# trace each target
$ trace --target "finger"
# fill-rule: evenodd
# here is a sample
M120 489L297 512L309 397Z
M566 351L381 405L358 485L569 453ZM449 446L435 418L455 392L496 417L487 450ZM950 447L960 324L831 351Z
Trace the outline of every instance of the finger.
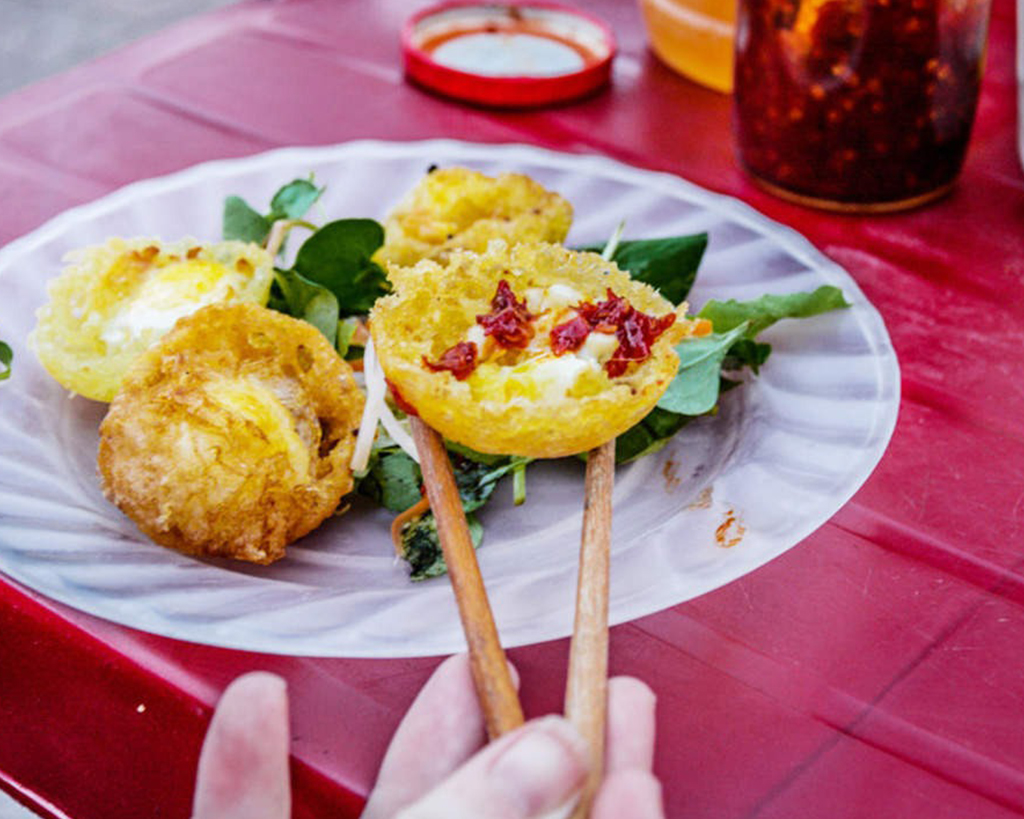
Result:
M633 769L619 771L611 774L602 782L594 801L589 819L620 819L627 816L631 819L665 819L660 782L649 772Z
M616 677L609 680L608 689L608 704L605 752L605 774L631 769L650 772L653 764L655 733L655 695L645 683L633 677Z
M586 744L573 726L562 717L553 716L533 721L493 742L432 791L398 815L398 819L498 819L537 819L567 815L580 796L588 772L589 760Z
M420 692L400 724L385 755L378 778L363 815L363 819L389 819L402 808L420 798L464 763L487 742L486 725L475 690L468 655L460 654L449 658L439 666ZM514 682L518 683L517 676L512 668Z
M288 710L285 681L278 676L263 672L254 672L238 678L224 692L216 708L201 751L193 807L193 819L287 819L290 815L290 798L288 764Z

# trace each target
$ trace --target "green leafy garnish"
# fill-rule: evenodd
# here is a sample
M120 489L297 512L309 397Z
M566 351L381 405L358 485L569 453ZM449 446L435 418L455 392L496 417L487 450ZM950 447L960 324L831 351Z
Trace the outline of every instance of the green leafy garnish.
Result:
M350 353L354 353L353 346L360 350L359 345L353 345L353 339L358 328L359 324L358 318L348 317L337 322L337 337L335 345L340 355L344 358L349 359Z
M722 392L739 385L739 381L723 378L722 373L749 368L756 374L771 352L771 345L756 340L757 335L783 318L802 318L849 306L840 290L832 286L823 286L811 292L782 295L766 295L750 301L709 301L697 316L711 320L715 332L708 336L687 339L675 347L680 359L677 374L651 414L618 438L616 448L617 462L622 463L658 451L692 417L707 413L714 409Z
M419 581L445 574L447 570L437 530L436 520L431 512L426 513L406 526L402 533L402 556L410 565L411 569L410 580ZM478 548L483 536L483 527L473 514L467 514L466 518L473 546Z
M339 307L337 297L326 288L307 279L296 271L275 269L275 280L268 306L291 316L305 320L321 331L333 346L337 342L339 319Z
M449 453L460 497L476 546L483 537L483 526L471 515L489 500L501 479L510 472L517 477L516 491L525 491L525 484L521 484L526 464L532 459L515 456L494 456L481 454L460 445L449 444ZM396 445L385 439L383 445L375 449L366 473L358 482L357 490L396 514L410 508L422 499L422 475L418 464ZM402 535L404 550L403 557L412 567L412 579L417 580L442 575L446 570L432 515L427 513L407 524Z
M698 268L708 243L708 237L706 233L664 238L619 241L611 258L620 268L630 273L633 279L647 283L656 288L664 297L675 305L683 301L691 289L696 278ZM604 246L590 246L581 249L600 253Z
M732 345L746 334L749 325L745 322L726 333L713 333L707 336L688 339L677 345L675 349L680 359L677 374L657 404L659 408L680 414L694 416L709 412L717 404L722 364Z
M358 481L357 490L392 512L401 512L416 504L422 497L421 489L422 477L418 464L395 444L385 442L384 446L374 449L366 474Z
M421 499L422 476L418 464L395 444L385 441L383 446L375 449L366 473L358 482L358 490L391 511L400 512L411 507ZM456 482L465 512L473 512L487 502L501 479L511 472L522 469L532 459L515 456L481 456L465 447L449 443L449 451Z
M299 221L323 193L324 188L316 186L310 179L296 179L279 189L273 196L268 213L262 214L238 196L231 196L225 199L222 230L224 238L274 245L272 252L277 254L285 233L296 224L313 231L302 244L290 269L277 268L268 306L288 315L305 320L317 327L343 355L348 353L354 327L339 327L339 321L345 317L366 314L377 298L389 290L385 273L371 258L384 241L384 228L373 219L340 219L319 227ZM275 223L280 223L274 237L270 239Z
M639 422L616 439L616 464L627 463L643 456L655 453L664 447L675 434L692 419L692 416L676 413L657 406Z
M310 281L327 288L337 298L341 315L367 314L378 297L389 291L387 279L383 271L371 258L384 241L384 228L372 219L342 219L324 225L305 240L298 252L293 269Z
M272 222L278 219L301 219L321 196L326 187L314 186L311 175L309 179L296 179L284 186L276 192L271 201L271 210L269 216Z
M13 349L6 343L0 340L0 381L7 380L10 376L12 371Z
M766 294L756 299L744 302L730 300L722 302L714 300L708 301L697 316L711 320L716 332L724 333L744 323L748 323L747 338L752 339L781 319L810 317L833 310L852 306L846 301L840 288L824 284L813 291L779 295Z
M266 241L274 222L280 219L301 219L322 194L325 188L314 185L311 177L307 179L296 179L279 189L272 197L270 211L263 215L238 196L230 196L225 199L222 221L222 235L225 240L237 240L262 244Z

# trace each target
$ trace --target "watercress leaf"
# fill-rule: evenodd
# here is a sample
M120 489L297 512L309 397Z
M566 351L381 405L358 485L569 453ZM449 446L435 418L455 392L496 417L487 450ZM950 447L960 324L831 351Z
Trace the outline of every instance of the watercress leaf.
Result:
M299 249L294 266L295 270L311 281L326 287L334 294L344 315L367 313L377 298L389 290L385 274L371 258L374 252L382 245L384 237L383 226L371 219L343 219L326 224L310 236Z
M698 268L708 243L708 234L702 234L650 239L620 241L612 257L613 261L621 268L629 272L632 278L649 284L659 290L663 296L674 304L682 302L691 289L696 278ZM598 245L582 249L599 252L603 249Z
M222 235L225 240L237 240L262 244L271 230L272 220L265 217L256 211L238 196L228 196L224 203L222 219Z
M293 270L279 270L275 271L275 283L281 295L280 300L274 299L270 302L278 309L296 318L303 319L319 329L333 346L336 342L338 326L339 312L338 302L334 294L324 287L307 279ZM281 310L281 304L286 308Z
M711 321L715 331L719 333L727 332L744 322L748 323L747 337L752 339L776 322L785 318L803 318L850 306L839 288L829 285L822 285L814 291L780 295L767 294L753 300L742 302L734 300L722 301L711 300L705 304L698 315Z
M647 416L616 439L616 464L623 464L658 451L665 446L668 442L693 417L663 409L656 405Z
M0 381L8 379L12 373L13 350L7 343L0 341Z
M447 572L436 524L433 514L428 512L405 527L402 534L402 556L411 566L410 580L419 581L443 575ZM467 523L474 548L479 546L483 537L483 527L474 515L468 514Z
M677 374L657 404L659 408L684 415L700 415L713 409L718 400L721 366L731 346L748 332L748 326L745 322L724 333L713 333L706 336L689 338L679 343L675 349L680 359Z
M359 481L358 490L385 508L396 513L407 509L419 502L422 496L420 489L422 478L419 467L413 459L397 446L393 446L376 451L371 459L367 472Z
M352 344L352 340L358 327L358 320L352 317L338 321L336 344L336 348L338 352L342 357L347 359Z
M322 194L325 188L316 186L311 179L296 179L279 189L272 198L270 220L283 219L301 219Z

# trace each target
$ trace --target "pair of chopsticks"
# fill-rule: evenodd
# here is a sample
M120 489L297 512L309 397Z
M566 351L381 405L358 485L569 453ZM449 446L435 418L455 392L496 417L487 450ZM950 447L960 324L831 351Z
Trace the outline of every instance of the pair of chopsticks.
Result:
M574 629L571 643L564 712L587 742L592 757L591 776L574 817L586 817L595 788L602 775L606 713L608 648L608 597L615 439L591 450L587 459L584 508ZM491 740L523 724L524 717L499 638L479 568L448 454L441 436L415 416L411 420L412 435L418 452L428 501L433 512L467 643L475 686L484 713Z

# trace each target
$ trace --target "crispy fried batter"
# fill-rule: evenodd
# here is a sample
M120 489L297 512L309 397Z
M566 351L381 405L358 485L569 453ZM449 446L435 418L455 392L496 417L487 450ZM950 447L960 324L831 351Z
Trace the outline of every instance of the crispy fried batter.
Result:
M572 219L572 206L560 195L548 191L530 177L520 174L504 173L492 178L478 172L458 167L435 170L427 174L394 210L385 221L386 241L376 258L383 265L390 263L409 266L424 258L444 261L454 248L484 252L490 239L501 238L512 244L519 242L562 242L568 233Z
M265 564L283 557L286 545L309 532L335 511L342 496L354 486L349 464L364 400L348 365L312 325L255 305L210 305L185 318L133 363L101 426L98 462L106 495L154 541L187 554L230 557Z
M58 382L71 391L99 401L111 401L133 359L170 329L178 318L216 301L266 303L273 275L273 265L269 254L257 245L238 242L203 244L187 238L171 244L145 238L132 240L112 239L103 245L84 248L69 254L65 271L48 285L50 301L38 311L38 321L30 340L42 364Z
M498 239L483 254L453 252L446 267L428 259L410 268L391 267L390 274L396 292L377 301L369 321L377 354L388 380L397 387L402 399L443 436L482 452L542 457L558 457L585 451L627 430L652 408L676 373L678 358L672 346L694 330L682 304L677 310L651 287L636 281L597 254L574 252L553 244L520 244L510 248ZM603 365L612 355L616 336L599 333L578 353L553 354L549 341L551 328L575 315L574 304L605 300L608 287L640 311L658 317L675 312L675 323L654 342L649 359L629 365L621 375L611 376ZM496 349L491 338L484 338L476 316L489 313L498 283L504 279L533 315L533 337L526 349ZM453 372L430 367L448 350L468 340L474 341L481 353L471 375L460 380Z

